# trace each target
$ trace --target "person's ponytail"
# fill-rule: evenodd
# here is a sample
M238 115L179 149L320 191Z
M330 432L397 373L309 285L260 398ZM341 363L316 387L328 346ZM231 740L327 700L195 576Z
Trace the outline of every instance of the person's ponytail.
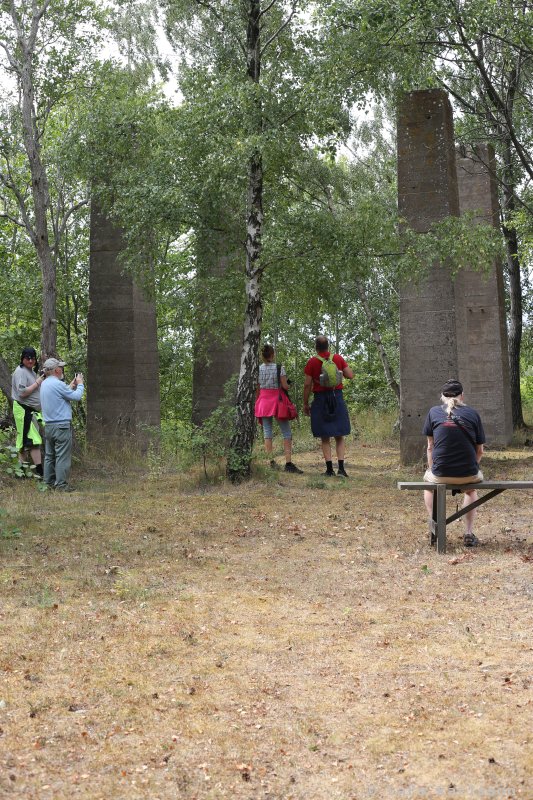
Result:
M443 404L444 410L446 411L448 418L450 418L454 409L466 405L459 398L459 396L452 397L448 397L444 395L441 395L441 400Z

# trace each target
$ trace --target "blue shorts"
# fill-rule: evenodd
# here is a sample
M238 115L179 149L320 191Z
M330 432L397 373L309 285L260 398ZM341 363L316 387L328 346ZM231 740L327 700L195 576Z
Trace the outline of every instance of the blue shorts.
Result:
M273 439L273 417L262 417L264 439ZM289 420L277 420L280 427L283 439L288 440L292 439L292 435Z

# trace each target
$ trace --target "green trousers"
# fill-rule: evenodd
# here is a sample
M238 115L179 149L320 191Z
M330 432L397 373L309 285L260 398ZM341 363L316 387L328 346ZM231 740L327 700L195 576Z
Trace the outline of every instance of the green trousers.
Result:
M71 425L68 421L58 423L47 423L45 427L45 450L44 473L44 482L49 486L58 489L67 488L71 465L72 442Z
M16 440L16 447L19 452L26 448L33 448L40 447L42 440L37 426L39 422L44 424L41 412L36 409L29 409L20 404L16 401L13 401L13 414L15 419L17 435Z

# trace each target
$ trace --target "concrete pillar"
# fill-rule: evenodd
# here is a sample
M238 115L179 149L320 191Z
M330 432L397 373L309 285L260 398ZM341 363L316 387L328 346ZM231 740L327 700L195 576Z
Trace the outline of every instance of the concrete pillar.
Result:
M87 438L90 445L114 439L123 443L130 441L144 449L151 438L145 427L160 428L159 370L155 305L135 283L130 275L123 273L123 264L118 260L124 244L121 232L99 209L94 200L91 209L88 344Z
M480 412L486 431L489 445L506 446L512 439L512 422L507 335L503 276L501 263L490 264L486 273L463 270L457 277L455 286L459 369L467 400ZM495 165L494 152L490 146L480 145L473 151L458 151L457 156L457 173L461 214L467 211L475 212L478 223L485 222L499 229L497 188L495 178Z
M231 254L235 247L225 229L215 230L206 226L197 233L198 299L196 315L196 327L193 351L193 398L192 419L195 424L202 424L217 407L222 399L226 382L234 375L239 373L242 347L242 320L232 321L233 311L221 307L221 298L227 294L218 291L218 287L222 282L227 271L233 267L236 253Z
M421 431L428 409L437 402L439 388L446 379L459 376L456 334L455 298L454 285L446 265L436 263L431 268L427 279L420 283L408 282L402 286L400 298L401 458L403 464L414 463L422 459L426 447ZM420 233L426 232L432 224L451 215L460 215L456 173L452 110L445 91L437 90L411 92L405 95L399 109L398 124L398 191L399 213L409 227Z

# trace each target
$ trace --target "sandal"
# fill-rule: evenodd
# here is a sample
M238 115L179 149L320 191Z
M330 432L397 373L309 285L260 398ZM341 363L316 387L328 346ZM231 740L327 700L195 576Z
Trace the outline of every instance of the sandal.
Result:
M466 533L463 538L463 543L465 547L475 547L480 544L479 539L472 533Z

